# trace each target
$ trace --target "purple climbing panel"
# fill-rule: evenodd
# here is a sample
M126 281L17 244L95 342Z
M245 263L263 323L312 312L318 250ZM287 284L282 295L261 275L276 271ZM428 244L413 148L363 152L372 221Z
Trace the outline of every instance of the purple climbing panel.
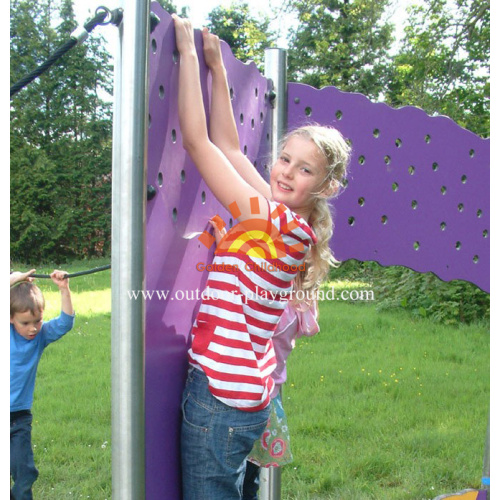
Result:
M152 3L152 9L161 20L152 34L150 46L148 170L146 182L156 190L156 194L147 204L145 287L152 296L146 302L145 377L146 417L146 495L148 500L167 499L172 500L181 499L179 445L181 415L180 404L186 374L188 337L206 277L206 272L197 269L197 264L210 262L213 250L208 250L197 238L208 227L208 219L217 213L230 225L230 214L215 200L184 151L179 127L177 104L178 58L175 47L175 36L172 18L156 3ZM223 52L233 99L233 105L243 148L261 172L265 168L269 153L268 139L269 115L266 97L269 85L254 64L245 65L233 57L228 47L224 43ZM206 67L201 63L201 74L206 106L209 101L209 86ZM199 57L203 62L201 33L196 30L195 34Z
M442 116L430 117L421 110L413 107L391 108L381 103L372 103L364 95L343 92L331 86L319 90L300 84L288 84L288 129L311 121L335 126L351 141L353 149L347 188L335 202L335 229L332 247L338 260L376 261L383 265L402 265L420 272L432 272L445 281L456 279L470 281L489 293L489 226L490 222L489 197L489 142L460 127L450 119Z
M430 117L416 108L392 109L383 104L374 104L362 95L343 93L332 87L318 90L300 84L289 84L289 129L310 121L337 126L354 145L347 190L335 202L335 233L332 247L339 259L373 260L385 265L404 265L421 272L431 271L444 280L459 279L470 281L489 292L489 141L480 139L445 117ZM156 192L147 205L145 277L150 298L146 299L146 374L146 495L148 500L181 499L179 441L181 416L180 403L187 367L186 355L190 330L206 277L197 264L210 262L213 250L201 244L197 237L208 228L208 219L217 213L231 226L230 214L214 199L183 149L177 110L178 60L172 18L154 1L151 9L161 19L150 40L148 169L147 184ZM269 84L253 63L246 66L235 59L227 45L222 46L232 95L233 107L243 149L262 174L269 162ZM208 109L210 84L206 67L200 64L205 103ZM201 32L195 31L198 53L202 61Z

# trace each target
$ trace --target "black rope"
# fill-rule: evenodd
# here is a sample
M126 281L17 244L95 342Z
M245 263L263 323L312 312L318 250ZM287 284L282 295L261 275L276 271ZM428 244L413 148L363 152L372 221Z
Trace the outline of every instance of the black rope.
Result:
M109 269L111 268L111 264L99 267L84 271L77 272L65 275L64 278L65 279L91 274ZM33 274L29 277L36 278L50 278L50 274Z
M10 89L10 96L11 98L19 91L46 71L60 58L72 48L85 38L97 25L115 24L117 27L120 23L122 18L123 9L116 9L112 11L104 7L97 7L95 17L84 25L85 32L81 38L72 34L70 39L54 52L46 61L33 71L15 84ZM109 15L110 17L106 20Z

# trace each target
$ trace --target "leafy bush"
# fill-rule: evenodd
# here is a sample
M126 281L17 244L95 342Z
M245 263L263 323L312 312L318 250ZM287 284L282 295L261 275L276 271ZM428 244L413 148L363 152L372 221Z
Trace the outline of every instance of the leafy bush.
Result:
M481 290L471 283L460 281L443 282L432 273L418 273L410 269L400 266L389 267L385 268L374 262L361 262L353 260L343 263L339 269L332 271L331 280L341 279L362 280L371 285L374 291L378 310L399 309L405 310L415 316L424 317L446 324L455 324L489 320L490 312L489 294Z

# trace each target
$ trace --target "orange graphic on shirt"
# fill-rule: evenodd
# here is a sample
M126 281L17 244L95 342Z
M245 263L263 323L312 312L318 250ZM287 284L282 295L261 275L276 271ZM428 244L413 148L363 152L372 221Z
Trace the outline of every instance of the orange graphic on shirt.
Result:
M217 246L214 254L230 253L244 254L254 258L269 259L279 259L285 257L287 253L281 234L272 222L282 214L286 208L282 205L278 205L271 215L270 219L252 218L241 222L229 229ZM215 237L205 230L198 239L209 249L215 241ZM258 197L250 198L251 214L260 215ZM242 213L235 201L229 207L232 217L237 220ZM290 232L298 227L298 223L294 219L282 227L283 232ZM301 242L289 247L289 252L304 252L304 246ZM225 227L224 221L217 214L213 219L220 231Z

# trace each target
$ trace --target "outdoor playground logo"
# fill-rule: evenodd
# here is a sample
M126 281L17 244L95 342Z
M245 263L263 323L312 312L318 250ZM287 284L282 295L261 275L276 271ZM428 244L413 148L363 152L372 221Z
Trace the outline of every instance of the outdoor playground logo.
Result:
M280 233L276 226L280 227L284 234L293 231L300 226L295 219L288 221L283 220L276 222L287 209L279 203L267 219L255 217L240 222L230 229L222 237L215 250L215 255L229 256L232 254L251 257L244 264L246 271L293 272L305 270L305 263L298 266L285 264L280 260L293 252L304 253L306 249L302 243L295 243L287 248ZM185 289L187 290L128 290L129 299L134 300L186 301L197 301L209 297L213 300L218 300L217 290L208 289L200 290ZM305 296L303 291L292 292L298 300L313 298L318 301L329 300L346 300L357 301L374 300L373 291L343 290L337 296L332 286L328 289L320 289L315 291L313 297ZM238 270L236 264L232 265L199 262L196 266L196 271L226 271L233 272ZM209 250L216 241L216 237L205 230L197 239ZM271 292L266 295L274 300L290 300L289 292L283 293L279 291ZM234 220L239 219L241 212L235 201L229 206L230 212ZM258 198L250 198L251 214L256 215L260 214ZM226 225L218 215L212 219L222 233ZM251 294L244 296L245 304L251 298Z
M255 259L272 260L286 258L287 252L280 232L272 222L278 219L286 211L285 207L280 204L271 212L270 218L250 218L237 224L228 230L217 246L215 251L216 255L231 253L242 255L243 254ZM206 230L197 238L208 250L215 243L216 238ZM259 200L256 196L249 199L251 215L260 215ZM291 232L300 226L293 218L290 222L280 224L283 232ZM228 206L233 219L237 219L242 215L238 203L234 202ZM288 253L304 252L305 248L301 242L288 247ZM224 221L217 215L212 219L218 227L219 231L223 231L225 227Z

